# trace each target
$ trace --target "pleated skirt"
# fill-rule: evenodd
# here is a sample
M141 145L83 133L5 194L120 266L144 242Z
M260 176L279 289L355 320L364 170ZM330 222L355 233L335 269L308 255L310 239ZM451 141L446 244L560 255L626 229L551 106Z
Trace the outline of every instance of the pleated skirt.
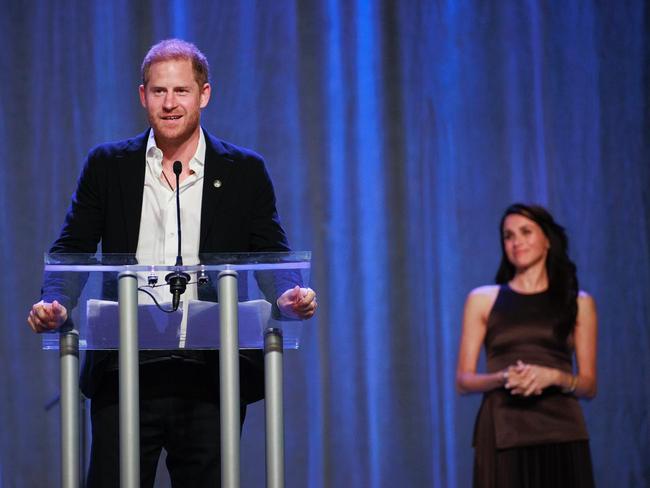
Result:
M593 470L588 440L568 442L502 449L476 446L474 468L474 478L473 487L478 488L594 488Z

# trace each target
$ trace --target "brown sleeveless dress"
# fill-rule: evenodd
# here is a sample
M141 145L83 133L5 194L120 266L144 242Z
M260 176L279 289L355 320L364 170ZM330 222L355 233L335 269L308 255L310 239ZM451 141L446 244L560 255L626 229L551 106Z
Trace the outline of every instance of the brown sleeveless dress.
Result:
M474 487L594 487L587 431L579 401L572 395L562 393L557 387L546 388L542 395L525 398L511 395L505 387L485 393L476 421L474 435L475 458L474 469ZM501 370L521 360L526 363L541 365L571 372L573 351L572 338L564 341L555 335L554 308L550 293L520 294L503 284L489 316L485 341L487 369L490 373Z

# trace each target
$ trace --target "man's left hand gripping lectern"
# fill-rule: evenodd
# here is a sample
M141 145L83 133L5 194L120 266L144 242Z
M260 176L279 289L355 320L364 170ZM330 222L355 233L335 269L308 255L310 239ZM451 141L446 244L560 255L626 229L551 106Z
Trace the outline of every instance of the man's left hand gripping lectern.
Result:
M265 374L266 457L267 485L276 488L284 485L284 434L282 393L282 350L298 348L302 323L281 316L274 301L282 292L298 285L308 287L311 255L307 252L202 255L199 260L184 266L159 265L152 260L131 255L48 254L45 258L44 298L49 301L56 299L68 309L70 319L59 332L43 335L43 349L60 350L61 368L62 487L78 488L80 477L79 406L79 350L119 350L120 476L122 487L137 488L140 482L139 449L139 370L138 351L143 350L219 349L222 474L222 486L239 488L240 413L239 349L263 349ZM171 295L164 276L174 272L188 273L190 279L179 309L171 313Z

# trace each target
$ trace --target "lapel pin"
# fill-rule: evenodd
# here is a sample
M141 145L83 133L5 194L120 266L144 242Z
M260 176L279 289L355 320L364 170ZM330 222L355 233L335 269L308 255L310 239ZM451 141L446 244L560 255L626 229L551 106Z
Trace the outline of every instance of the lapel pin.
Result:
M223 185L222 184L221 180L217 179L215 179L213 183L213 185L215 188L219 188Z

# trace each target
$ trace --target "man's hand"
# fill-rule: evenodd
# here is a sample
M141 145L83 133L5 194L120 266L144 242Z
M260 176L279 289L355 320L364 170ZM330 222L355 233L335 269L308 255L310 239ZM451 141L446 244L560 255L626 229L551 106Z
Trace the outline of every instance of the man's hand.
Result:
M67 320L68 316L66 308L55 300L51 303L47 303L42 300L41 301L33 305L27 319L28 324L34 332L39 333L56 330L58 328Z
M316 294L311 288L302 288L296 285L293 289L286 290L277 300L277 304L281 313L286 317L304 320L311 318L314 314L317 307Z

